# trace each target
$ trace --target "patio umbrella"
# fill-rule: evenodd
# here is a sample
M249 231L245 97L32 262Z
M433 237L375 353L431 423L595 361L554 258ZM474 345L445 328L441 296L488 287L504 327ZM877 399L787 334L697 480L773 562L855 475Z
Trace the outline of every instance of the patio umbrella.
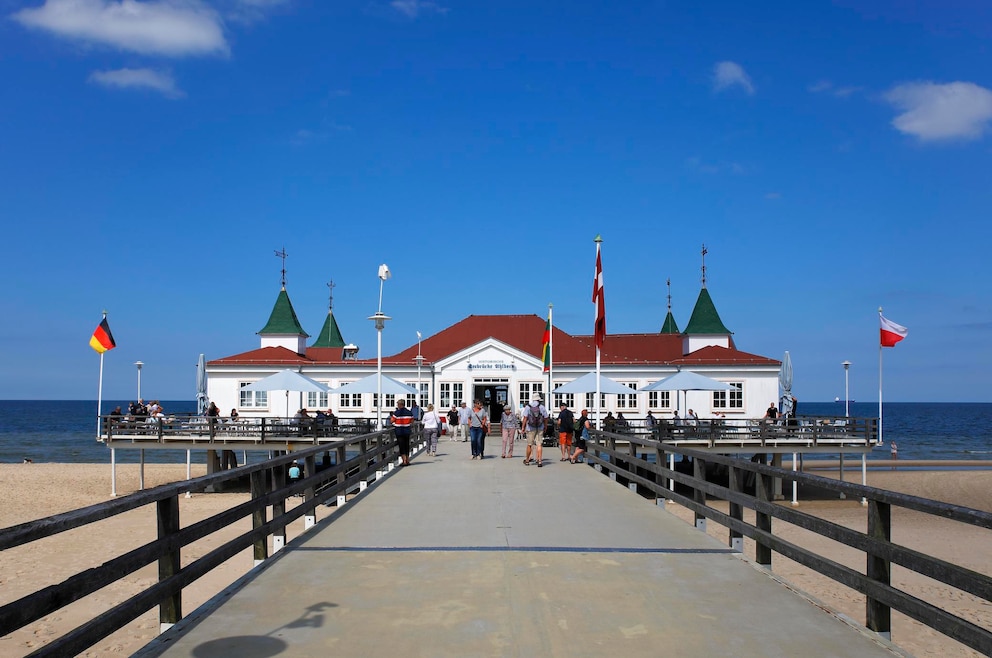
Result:
M574 380L557 388L552 392L556 394L565 393L595 393L597 390L597 376L595 372L590 372ZM640 392L605 376L599 375L599 392L602 394L635 394Z
M334 389L334 394L351 394L374 393L378 393L377 373L375 373L351 383L345 384L338 388ZM405 394L415 395L417 391L414 387L402 383L386 375L382 375L382 391L383 395L392 394L396 395Z
M686 392L691 390L718 391L735 390L733 386L690 371L679 371L673 375L644 387L641 391L683 391L683 399ZM678 408L678 396L676 396L677 410Z
M323 384L290 369L285 369L246 386L241 389L247 391L276 391L281 390L286 392L286 418L289 414L288 392L330 392L331 388Z
M196 393L197 411L198 415L204 415L208 406L207 385L207 375L205 365L205 355L201 353L199 356L196 368Z
M793 396L791 391L793 383L793 371L790 353L785 351L779 374L779 382L782 389L782 395L780 403L780 413L785 416L790 416L794 410Z

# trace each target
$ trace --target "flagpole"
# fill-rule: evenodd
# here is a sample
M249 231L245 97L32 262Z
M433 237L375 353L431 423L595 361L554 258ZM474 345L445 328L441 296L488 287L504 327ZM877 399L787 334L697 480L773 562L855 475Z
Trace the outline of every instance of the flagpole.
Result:
M878 407L878 434L877 445L883 445L883 430L882 411L883 389L883 355L881 336L879 336L879 384ZM879 306L878 311L881 320L883 308Z
M596 428L602 431L601 414L601 383L600 379L601 361L601 350L598 336L600 316L599 311L602 300L603 291L601 277L601 248L602 238L598 234L594 240L596 246L597 266L596 281L599 297L596 301L595 310L594 328L597 333L596 338L596 361L595 365L596 379L596 388L594 406L596 421Z
M97 425L97 435L98 437L102 436L102 392L102 385L104 365L104 353L100 353L99 377L98 390L98 402Z
M553 408L551 396L552 392L553 370L553 304L549 302L548 306L549 310L548 317L549 330L548 355L548 395L546 399L549 412Z

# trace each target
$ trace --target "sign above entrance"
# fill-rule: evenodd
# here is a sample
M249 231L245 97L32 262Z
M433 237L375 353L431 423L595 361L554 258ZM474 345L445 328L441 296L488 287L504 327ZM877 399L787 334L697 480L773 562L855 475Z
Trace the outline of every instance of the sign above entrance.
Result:
M508 363L504 360L500 359L481 359L474 363L470 361L468 362L467 367L470 371L493 370L497 371L506 370L516 370L516 365L512 361Z

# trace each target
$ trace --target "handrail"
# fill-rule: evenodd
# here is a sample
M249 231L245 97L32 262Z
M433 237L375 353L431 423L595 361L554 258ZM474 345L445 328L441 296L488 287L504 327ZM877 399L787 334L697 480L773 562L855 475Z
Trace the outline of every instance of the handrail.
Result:
M0 530L0 551L17 547L151 504L157 505L158 539L72 576L0 607L0 637L9 634L117 581L146 566L158 563L160 580L143 591L35 651L31 656L57 656L78 654L157 605L163 625L175 624L182 616L182 589L241 551L253 545L256 563L269 558L268 540L271 536L275 551L285 544L287 525L305 515L307 530L316 523L316 507L322 504L343 503L345 495L362 490L382 477L395 460L397 446L392 431L385 430L300 450L259 463L141 491L113 500ZM250 500L180 530L179 520L179 496L202 491L247 477L252 488ZM230 540L180 569L180 549L249 516L254 520L252 530ZM287 464L300 459L304 464L305 477L286 485ZM317 454L336 451L336 464L317 471ZM303 494L303 503L287 511L286 499ZM267 508L272 507L272 520L266 518Z
M729 529L729 546L742 553L744 536L755 540L755 562L771 570L773 551L791 559L867 596L865 626L881 634L891 634L891 610L896 610L984 654L992 656L992 631L930 604L890 584L891 564L896 564L992 603L992 577L891 542L891 507L898 507L986 529L992 529L992 514L957 505L785 469L671 443L593 430L587 451L588 461L602 472L640 492L675 502L693 511L697 527L705 529L705 519L711 519ZM772 480L789 480L865 499L868 517L868 532L860 532L772 502ZM773 535L772 528L773 517L859 550L866 555L866 573L856 571ZM666 467L669 454L685 455L692 460L692 475ZM708 497L729 502L729 515L710 506ZM755 511L755 524L744 522L743 508ZM753 476L755 495L745 493L745 478ZM727 485L714 481L718 469L726 475ZM689 496L677 491L676 484L689 489ZM626 443L625 450L618 450L617 442Z

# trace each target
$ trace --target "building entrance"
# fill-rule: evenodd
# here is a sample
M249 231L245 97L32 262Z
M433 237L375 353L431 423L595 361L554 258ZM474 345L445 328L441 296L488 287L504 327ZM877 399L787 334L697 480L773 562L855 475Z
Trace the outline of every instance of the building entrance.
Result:
M487 410L488 416L491 423L498 423L504 407L509 401L509 383L483 382L476 382L474 385L473 399L479 399L482 403L483 409Z

